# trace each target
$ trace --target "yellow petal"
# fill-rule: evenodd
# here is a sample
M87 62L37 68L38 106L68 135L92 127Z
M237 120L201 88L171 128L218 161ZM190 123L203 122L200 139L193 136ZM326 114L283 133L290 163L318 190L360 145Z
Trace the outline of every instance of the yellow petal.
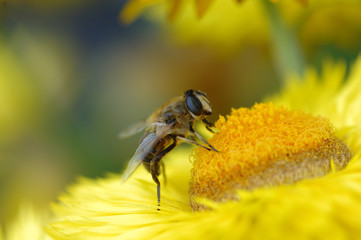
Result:
M197 13L198 17L202 17L206 12L207 10L210 6L213 1L214 0L195 0L197 11Z
M125 5L120 14L119 17L121 21L128 24L132 22L147 8L162 1L163 0L131 0Z

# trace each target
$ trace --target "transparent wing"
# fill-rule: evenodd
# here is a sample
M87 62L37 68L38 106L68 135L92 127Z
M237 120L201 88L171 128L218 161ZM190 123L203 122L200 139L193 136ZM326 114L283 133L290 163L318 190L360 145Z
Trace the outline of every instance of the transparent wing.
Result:
M123 139L131 136L139 132L140 132L145 129L148 125L146 121L147 120L145 120L134 123L119 133L118 136L121 139Z
M129 162L127 167L122 176L121 181L124 182L132 175L142 162L143 160L153 148L158 141L160 139L167 135L169 132L171 125L166 124L162 123L158 123L159 129L155 132L157 133L151 133L147 134L141 142L134 155Z

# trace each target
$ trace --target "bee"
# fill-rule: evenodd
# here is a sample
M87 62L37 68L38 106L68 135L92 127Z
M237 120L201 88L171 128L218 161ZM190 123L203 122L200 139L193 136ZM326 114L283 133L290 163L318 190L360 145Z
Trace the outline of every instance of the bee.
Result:
M196 145L211 151L219 152L199 134L195 131L193 126L196 121L201 121L205 124L207 129L212 132L213 124L206 119L207 116L212 114L212 109L211 104L204 92L193 90L188 90L181 96L173 98L150 115L146 120L138 122L123 131L119 135L120 138L125 138L137 133L145 129L146 130L134 155L130 160L127 167L122 176L121 182L125 182L142 163L150 173L153 180L157 185L157 193L158 205L160 205L160 182L158 178L160 174L160 163L163 157L180 143L184 142ZM198 143L197 140L201 141L203 144ZM162 167L164 172L164 165Z

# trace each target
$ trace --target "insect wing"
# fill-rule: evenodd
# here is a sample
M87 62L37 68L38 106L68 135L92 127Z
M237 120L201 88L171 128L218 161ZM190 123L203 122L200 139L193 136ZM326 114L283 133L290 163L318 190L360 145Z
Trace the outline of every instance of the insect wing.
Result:
M123 174L122 177L121 181L124 182L132 175L142 162L146 156L150 153L153 148L158 141L160 139L167 135L169 131L170 127L170 125L165 124L161 124L163 125L158 129L156 133L151 133L147 134L141 142L134 155L129 162L127 168Z
M145 121L140 121L133 124L119 133L118 137L121 139L123 139L131 136L137 133L142 131L143 130L147 127L147 122Z
M134 155L129 162L129 163L126 170L125 171L122 176L122 182L125 182L134 172L139 166L142 162L143 160L152 149L158 139L158 138L155 133L150 133L144 138L139 146L136 151Z

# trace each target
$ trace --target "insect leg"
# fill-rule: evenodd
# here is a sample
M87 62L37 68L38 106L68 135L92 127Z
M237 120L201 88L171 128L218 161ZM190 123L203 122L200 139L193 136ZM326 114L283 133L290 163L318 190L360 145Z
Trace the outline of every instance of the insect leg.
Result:
M178 139L183 142L185 142L196 145L200 147L202 147L209 151L212 150L212 149L202 145L198 143L197 142L187 138L179 136L177 136L177 140Z
M210 147L213 151L220 152L216 149L202 137L199 133L195 132L194 131L194 135L203 142L209 146L207 147Z
M158 205L160 205L160 184L157 174L157 170L156 170L158 167L158 161L153 161L153 159L150 163L150 172L152 176L153 180L157 185L157 193Z
M165 169L165 165L163 161L161 163L162 171L164 182L165 186L167 182L167 181Z
M152 176L153 179L157 185L157 189L158 205L160 205L160 183L158 177L158 173L159 165L158 165L163 156L173 149L177 144L176 142L176 138L174 136L173 141L173 143L163 150L151 160L150 165L150 172Z
M190 132L199 139L203 142L208 145L209 148L203 147L205 146L200 145L194 141L190 142L196 145L200 146L207 149L208 150L212 150L218 152L220 152L216 149L210 144L199 134L193 129L193 125L192 124L188 127L190 128ZM213 125L213 124L209 122L206 120L205 120L208 124ZM184 141L190 140L188 139Z
M213 133L215 132L211 129L211 127L215 127L213 123L209 122L208 120L204 118L203 120L202 118L202 122L205 123L207 130L208 130Z

